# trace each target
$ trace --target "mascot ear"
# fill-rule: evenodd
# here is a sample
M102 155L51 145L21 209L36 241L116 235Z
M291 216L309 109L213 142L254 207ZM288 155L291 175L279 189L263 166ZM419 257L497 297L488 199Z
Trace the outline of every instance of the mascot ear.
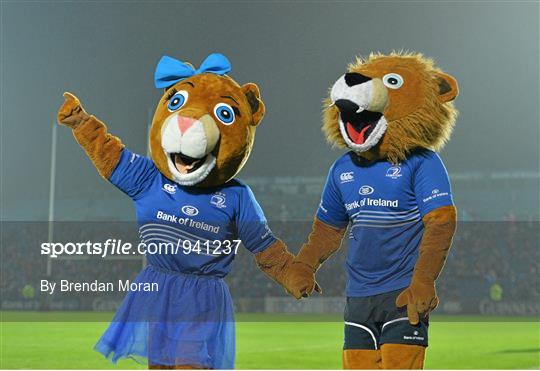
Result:
M244 93L251 109L252 115L252 121L251 125L255 126L259 124L264 116L265 110L265 106L260 97L260 93L259 89L257 85L253 83L248 83L244 85L241 88Z
M444 103L454 100L457 96L459 92L458 84L455 78L445 73L441 72L436 72L436 78L438 83L439 91L438 100Z

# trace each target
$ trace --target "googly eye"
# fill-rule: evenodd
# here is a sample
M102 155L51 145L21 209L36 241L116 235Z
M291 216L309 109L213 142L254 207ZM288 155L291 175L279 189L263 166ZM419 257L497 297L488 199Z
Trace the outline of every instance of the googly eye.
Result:
M398 74L394 73L390 73L385 75L384 75L382 79L384 85L389 88L392 89L397 89L401 87L403 85L404 81L402 77Z
M218 103L214 108L214 113L218 120L222 122L222 123L226 125L230 125L234 122L235 118L234 109L233 111L232 107L227 104L223 103Z
M180 91L176 93L170 98L168 105L167 106L167 107L169 111L173 112L177 110L183 106L187 101L188 97L188 92L184 91Z

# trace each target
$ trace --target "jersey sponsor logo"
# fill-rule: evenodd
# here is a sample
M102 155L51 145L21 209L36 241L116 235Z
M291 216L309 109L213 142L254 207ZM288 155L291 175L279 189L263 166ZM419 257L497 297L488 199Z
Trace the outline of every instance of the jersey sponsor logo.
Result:
M352 172L344 172L340 174L340 182L341 184L349 182L354 181L354 172L350 171Z
M168 214L162 211L158 211L155 218L166 221L173 223L177 223L178 222L178 218L177 216Z
M175 194L177 190L177 189L176 185L166 183L166 184L163 185L163 190L168 193L171 194Z
M399 205L399 200L395 200L381 199L364 198L360 200L360 205L361 207L368 206L373 206L388 207L397 208Z
M423 202L425 203L430 201L436 198L440 197L449 196L449 192L440 192L440 190L436 188L437 189L433 189L431 195L425 198L423 198Z
M190 205L186 205L182 207L181 210L184 214L190 216L194 216L198 215L199 211L196 207Z
M261 239L264 239L272 235L272 233L266 221L264 223L264 228L265 232L261 235Z
M392 166L388 168L386 173L386 177L388 177L392 179L397 179L402 176L401 171L401 167L399 166Z
M414 331L412 336L410 335L404 335L403 338L405 340L413 340L422 341L426 338L423 336L422 337L418 331Z
M208 231L216 234L219 233L220 227L221 226L217 226L206 223L203 221L196 221L190 218L179 218L178 220L178 224L187 226L205 231Z
M226 201L225 194L221 193L215 193L211 198L210 203L213 205L218 208L226 208L226 204L225 203Z
M359 190L359 194L364 195L369 195L373 193L374 192L374 188L368 185L362 185Z
M361 207L359 201L354 201L350 203L345 203L345 207L347 211L353 210L353 209Z
M346 211L350 211L354 209L369 206L390 207L395 208L399 208L399 200L395 200L379 199L381 198L376 199L365 197L358 201L358 200L348 203L344 204Z
M192 219L188 217L180 217L166 213L162 211L158 210L156 216L157 219L177 224L182 226L186 226L218 234L220 230L220 226L213 225L206 223L203 221L197 221ZM191 208L197 211L192 215L197 215L198 211L195 207L191 206L186 206ZM186 232L181 232L181 230L177 230L178 233L188 233ZM192 237L200 239L199 237L191 235ZM185 205L182 209L186 208Z

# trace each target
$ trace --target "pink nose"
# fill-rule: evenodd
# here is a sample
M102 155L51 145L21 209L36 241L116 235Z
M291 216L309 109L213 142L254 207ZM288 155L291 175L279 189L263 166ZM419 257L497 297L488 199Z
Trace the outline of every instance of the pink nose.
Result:
M178 115L177 117L177 121L179 129L182 134L186 132L193 124L193 123L198 120L191 118Z

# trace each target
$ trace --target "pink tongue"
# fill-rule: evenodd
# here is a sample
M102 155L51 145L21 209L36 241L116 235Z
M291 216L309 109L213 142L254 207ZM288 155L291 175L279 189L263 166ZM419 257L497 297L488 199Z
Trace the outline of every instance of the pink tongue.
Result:
M367 130L371 127L371 124L366 126L359 132L357 132L351 124L347 122L346 126L347 132L347 133L351 139L352 140L357 144L363 144L365 141L365 134Z

